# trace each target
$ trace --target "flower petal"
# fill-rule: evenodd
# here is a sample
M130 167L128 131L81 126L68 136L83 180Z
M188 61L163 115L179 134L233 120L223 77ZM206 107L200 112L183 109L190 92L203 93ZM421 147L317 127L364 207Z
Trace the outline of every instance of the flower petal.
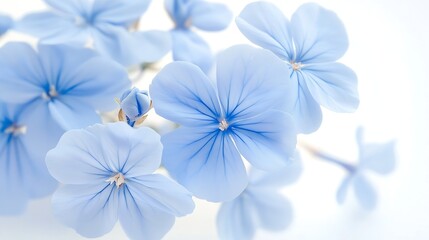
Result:
M329 63L327 64L319 64L309 65L304 68L302 72L303 79L305 82L313 98L321 105L335 112L352 112L356 110L359 104L359 98L357 88L357 76L351 69L344 65L339 63Z
M271 51L281 58L290 61L294 59L294 53L291 30L289 21L279 9L272 3L260 1L248 4L236 19L236 24L239 29L249 40L255 44Z
M227 28L231 21L233 16L232 12L228 8L225 4L215 3L203 1L195 1L190 10L190 20L192 25L202 30L209 31L219 31Z
M202 37L191 31L187 30L176 29L176 30L171 31L172 36L172 40L173 48L172 46L173 56L173 60L178 61L186 61L194 64L201 68L205 72L209 71L213 65L214 61L213 55L209 46Z
M0 14L0 36L7 32L14 24L14 23L13 19L9 16L4 14Z
M195 205L192 199L192 195L182 186L162 175L158 174L149 174L130 179L127 185L130 191L137 194L133 194L136 201L145 203L154 208L156 208L163 212L168 213L177 217L184 216L194 211Z
M371 210L375 208L377 201L377 197L376 193L374 189L370 184L361 174L357 174L356 176L355 174L353 181L354 191L357 198L360 204L366 209Z
M219 211L217 217L217 229L220 239L228 240L245 239L252 239L255 234L256 230L256 225L254 217L255 215L254 209L251 204L253 204L241 196L232 201L222 203Z
M33 13L26 15L15 23L14 30L31 35L40 39L42 43L48 44L69 43L82 46L89 40L89 33L87 28L77 25L76 20L74 16L68 16L46 11L46 12Z
M214 88L207 76L196 66L185 62L173 62L163 68L154 79L150 87L150 93L156 113L165 118L186 126L197 126L218 125L218 117L221 116L220 112L220 108Z
M84 185L65 185L55 192L52 198L52 203L54 215L64 224L76 230L81 236L94 238L101 236L111 231L118 219L118 208L119 206L118 197L123 194L119 190L123 191L122 188L118 190L116 186L108 183L100 183L102 184Z
M138 200L137 198L142 192L136 192L134 188L129 188L127 184L125 184L119 207L119 219L123 229L129 238L133 240L142 239L161 239L172 227L175 221L175 216L150 205L146 204L144 200Z
M296 62L311 63L315 63L330 62L338 60L346 51L348 47L348 37L344 25L334 12L323 8L315 3L307 3L300 6L293 15L291 19L291 24L294 41L296 49Z
M34 49L30 45L23 43L15 42L13 43L8 43L0 49L0 100L5 102L20 103L28 102L35 98L40 97L44 91L43 86L47 83L38 57Z
M43 0L44 2L56 10L58 10L63 13L67 13L75 15L82 15L86 13L90 8L90 2L86 0L67 0L63 1L51 0Z
M353 176L347 176L341 183L341 184L337 191L336 198L338 204L342 204L346 201L345 200L347 193L349 187L353 179Z
M366 144L362 145L360 149L360 157L359 167L369 169L380 174L386 174L390 173L394 170L395 166L396 159L395 152L395 141L391 141L386 143L378 143Z
M278 231L286 229L292 222L293 212L292 206L290 202L284 197L280 194L275 192L267 191L252 191L251 194L253 204L256 211L258 215L258 223L265 229L273 231Z
M292 83L288 76L290 75L287 65L281 60L269 51L263 49L259 49L244 45L239 45L230 48L220 53L217 60L217 86L220 101L226 116L226 120L233 120L244 119L256 116L269 109L284 109L285 105L295 100L292 95L293 89L289 89Z
M173 178L192 192L195 196L215 202L231 200L239 195L245 188L247 184L247 176L246 171L240 156L229 136L215 128L193 128L183 127L163 136L162 141L164 146L163 159L163 163Z
M275 110L269 110L257 116L230 124L232 136L237 147L243 157L257 168L265 170L275 170L285 167L290 157L294 155L296 144L296 132L293 119L289 114Z
M93 4L92 12L96 16L96 20L102 22L110 23L110 24L127 26L138 20L148 8L152 0L117 0L113 1L109 0L95 0Z

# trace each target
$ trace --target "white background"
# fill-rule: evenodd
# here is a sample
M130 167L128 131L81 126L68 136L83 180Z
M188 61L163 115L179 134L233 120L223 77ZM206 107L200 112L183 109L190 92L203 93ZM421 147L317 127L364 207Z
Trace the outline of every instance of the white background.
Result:
M300 141L304 141L340 157L354 161L356 156L354 133L356 126L363 125L366 130L366 140L375 142L396 139L398 161L396 171L388 176L368 175L371 181L377 189L379 197L378 208L372 212L364 211L355 201L351 191L344 206L338 206L335 201L335 192L345 174L342 169L314 159L303 152L304 171L298 183L285 188L284 192L293 203L295 216L292 224L286 231L278 233L258 232L257 239L328 239L332 240L373 239L429 239L429 77L429 49L428 16L429 2L422 0L358 0L351 1L337 0L314 0L319 4L336 12L343 21L348 31L350 42L349 50L340 61L353 68L358 75L361 105L355 114L338 114L325 111L323 124L319 131L308 136L300 136ZM50 211L49 198L32 201L25 215L16 217L0 217L0 239L85 239L55 221ZM166 235L165 239L216 239L215 219L218 205L196 200L197 208L192 215L178 219L172 230ZM214 50L218 51L238 43L248 43L233 23L226 31L218 33L201 33L212 46ZM154 0L141 22L141 29L169 29L172 25L165 13L162 0ZM0 0L0 11L11 14L17 18L28 12L45 8L43 2L38 0ZM306 1L295 0L273 1L290 17L297 7ZM220 0L231 7L236 16L249 1L241 0L232 1ZM99 239L127 239L118 224L112 232ZM8 40L32 40L16 33L10 33L0 41L2 45Z

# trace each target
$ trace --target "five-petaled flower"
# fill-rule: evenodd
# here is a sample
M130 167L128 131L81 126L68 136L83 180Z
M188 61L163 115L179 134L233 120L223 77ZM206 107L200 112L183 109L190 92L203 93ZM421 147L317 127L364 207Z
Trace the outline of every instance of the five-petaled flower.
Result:
M296 132L292 117L288 113L278 110L284 108L284 100L289 88L289 82L284 79L290 73L285 63L268 51L242 45L230 48L220 53L217 62L217 81L212 81L195 65L184 62L175 62L168 65L154 78L150 89L155 111L161 116L183 126L164 136L162 140L164 145L163 164L174 178L198 197L213 201L227 201L236 197L244 190L248 183L246 171L241 155L255 167L267 170L272 170L285 165L296 147Z
M84 129L67 131L61 138L56 148L48 152L46 159L46 163L51 175L64 185L54 193L52 200L54 214L59 220L85 237L97 237L108 233L119 219L122 227L130 239L161 239L173 225L175 221L175 216L183 216L192 212L195 207L191 195L185 188L164 176L152 173L159 168L161 161L162 146L159 135L151 129L144 127L137 129L132 128L125 123L120 122L105 125L97 124Z
M346 51L348 47L348 40L346 31L341 21L335 13L325 9L314 3L308 3L301 6L293 15L290 22L276 6L267 2L256 2L247 5L237 18L236 23L241 32L252 42L271 51L286 62L291 70L290 76L294 81L294 93L295 99L288 107L296 118L298 131L304 133L309 133L318 129L322 121L322 114L320 105L335 112L352 112L360 105L357 89L357 77L351 69L340 63L336 62Z

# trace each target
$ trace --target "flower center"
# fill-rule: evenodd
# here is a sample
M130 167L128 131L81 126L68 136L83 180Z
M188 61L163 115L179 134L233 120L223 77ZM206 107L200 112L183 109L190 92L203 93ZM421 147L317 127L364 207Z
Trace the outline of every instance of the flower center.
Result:
M219 127L218 128L222 131L226 131L224 130L228 129L229 125L225 119L224 119L219 123Z
M56 91L56 87L54 85L50 85L49 90L48 92L43 92L42 94L42 98L46 100L49 100L53 98L58 96L58 92Z
M27 130L27 126L23 125L21 126L13 124L5 129L4 132L6 134L12 134L14 136L22 135L26 134Z
M296 71L300 70L303 66L304 65L300 62L296 62L292 61L290 63L291 65L293 70Z
M125 179L123 175L121 173L117 173L117 174L113 176L106 180L106 182L109 182L111 184L115 182L117 188L118 188L124 184L125 183Z

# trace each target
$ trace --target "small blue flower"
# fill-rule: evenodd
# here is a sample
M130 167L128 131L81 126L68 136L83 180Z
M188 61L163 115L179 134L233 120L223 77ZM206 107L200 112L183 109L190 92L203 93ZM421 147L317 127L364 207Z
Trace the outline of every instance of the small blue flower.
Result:
M348 40L346 31L341 21L335 13L325 9L314 3L308 3L301 6L293 15L290 22L276 6L267 2L256 2L247 5L237 18L236 23L241 32L252 42L271 51L288 63L291 73L290 77L295 81L294 88L295 101L289 107L297 121L299 132L309 133L318 129L322 121L322 114L320 105L330 110L338 112L352 112L360 105L357 89L357 78L354 72L346 66L336 62L346 51L348 47Z
M173 60L186 61L196 64L206 73L211 67L213 63L213 56L209 46L200 36L193 32L191 28L195 27L201 30L208 31L219 31L228 27L232 19L232 13L225 4L213 3L202 0L165 0L165 6L168 13L175 24L175 28L171 31L173 44Z
M396 158L395 155L395 142L391 141L386 143L364 143L362 138L363 132L363 128L358 128L356 133L359 152L359 162L357 166L349 166L349 174L342 182L337 192L337 202L341 204L345 201L346 194L349 187L352 186L356 197L362 207L370 210L376 207L377 200L376 192L364 176L364 171L369 170L381 174L386 174L390 173L394 170Z
M155 111L161 116L183 126L164 136L162 140L164 145L163 163L173 177L198 197L213 201L227 201L237 197L247 186L247 176L241 155L255 167L266 170L273 170L285 165L289 157L294 151L296 143L296 133L293 120L289 114L278 110L284 108L284 100L289 88L284 76L289 76L289 71L284 62L280 60L269 51L242 45L230 48L219 54L217 62L217 79L214 83L195 65L185 62L174 62L166 66L154 79L150 89Z
M130 126L134 126L140 119L144 117L146 113L150 110L151 106L151 100L149 94L147 90L140 90L137 88L133 88L124 92L120 100L120 105L122 112L125 116L127 122ZM122 117L124 116L119 116Z
M0 36L7 32L12 27L14 23L13 19L9 16L4 14L0 14Z
M220 239L230 240L243 239L253 239L257 229L261 228L272 231L280 231L286 229L292 221L293 210L290 202L278 191L283 187L296 181L301 172L302 168L299 158L291 163L292 164L284 168L279 169L274 172L265 172L251 168L249 179L249 184L242 194L235 199L222 204L217 217L217 227Z
M57 182L49 175L44 162L45 155L49 149L53 148L62 134L62 130L43 114L45 113L37 111L37 107L31 104L27 106L12 104L7 104L0 102L0 215L11 215L23 213L29 199L44 197L53 192L57 186Z
M119 219L123 229L130 239L161 239L175 223L175 216L183 216L192 212L194 208L191 194L183 187L162 175L152 173L160 167L162 148L159 134L148 128L133 129L125 123L120 122L105 125L97 124L85 129L67 131L60 140L56 148L48 152L46 159L46 163L50 173L63 185L54 195L52 200L54 213L59 220L85 237L98 237L109 232Z
M52 10L29 14L25 16L16 23L15 30L29 34L41 39L41 42L47 44L57 44L64 43L77 44L81 46L90 44L99 52L103 55L107 56L126 66L137 64L144 62L153 62L158 60L168 52L171 48L171 42L168 33L160 31L134 32L129 32L128 28L139 19L149 6L150 0L63 0L44 0L52 9Z
M131 85L127 74L123 67L112 61L100 56L90 49L79 48L63 45L39 45L37 52L28 44L20 43L8 43L0 49L0 101L26 105L32 104L33 111L37 111L41 119L34 120L53 119L54 124L52 128L59 126L64 130L84 127L101 121L97 111L104 111L113 110L116 106L114 99ZM49 134L48 130L44 135Z

